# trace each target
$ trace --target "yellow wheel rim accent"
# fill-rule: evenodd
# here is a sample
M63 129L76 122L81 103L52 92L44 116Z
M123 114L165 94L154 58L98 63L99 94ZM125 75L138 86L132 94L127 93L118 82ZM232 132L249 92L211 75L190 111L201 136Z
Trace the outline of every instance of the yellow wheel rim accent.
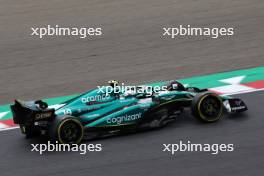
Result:
M206 98L209 96L213 96L219 100L221 103L222 101L219 97L218 95L212 94L207 94L203 96L200 100L198 104L198 108L197 106L199 115L203 120L210 122L212 122L218 119L222 116L223 108L222 104L220 104L220 112L216 118L211 120L208 120L201 111L201 102Z

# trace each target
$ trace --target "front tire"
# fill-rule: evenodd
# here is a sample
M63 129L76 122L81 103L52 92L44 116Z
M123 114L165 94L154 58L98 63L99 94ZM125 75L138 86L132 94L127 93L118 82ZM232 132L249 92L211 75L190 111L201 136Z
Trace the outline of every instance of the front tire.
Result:
M193 116L200 120L200 121L209 123L218 121L222 116L223 110L223 104L221 99L217 94L209 92L204 92L206 93L199 93L194 97L191 108Z

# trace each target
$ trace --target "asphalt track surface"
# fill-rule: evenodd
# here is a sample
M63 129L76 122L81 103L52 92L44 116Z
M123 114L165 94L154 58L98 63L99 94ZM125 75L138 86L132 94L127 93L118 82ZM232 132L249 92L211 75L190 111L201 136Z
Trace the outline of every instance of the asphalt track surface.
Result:
M249 112L236 116L225 116L222 120L217 123L211 124L204 124L197 121L190 115L188 111L180 118L170 125L163 129L152 131L120 136L110 137L110 138L94 140L86 143L101 143L103 147L103 151L99 152L91 152L81 156L78 152L51 152L41 155L37 152L31 152L31 143L45 143L44 139L37 139L25 140L18 130L5 131L1 132L1 144L0 157L1 175L28 175L59 175L63 176L78 175L84 176L89 175L138 175L142 176L149 175L184 175L189 176L212 175L219 176L228 175L232 176L263 175L263 169L264 139L263 134L264 130L263 115L264 92L258 92L239 96L247 102L249 108ZM229 143L234 144L234 152L220 152L216 155L204 152L176 152L175 156L167 152L163 152L163 144L173 143L172 144L178 143L181 140L187 143L188 140L194 143L227 144Z
M182 0L140 0L98 0L80 1L60 0L48 2L31 0L19 1L0 0L0 86L0 104L6 104L17 98L28 100L66 95L84 91L88 89L104 83L110 79L116 79L129 83L137 83L159 81L264 65L263 55L264 51L264 22L264 2L260 0L223 0L219 1L199 0L186 1ZM35 141L27 141L20 135L18 130L5 131L0 133L0 175L132 175L263 175L263 110L262 106L264 102L263 91L240 96L248 103L250 109L246 114L239 117L227 117L218 123L208 125L200 124L186 114L186 118L179 119L172 125L162 130L117 137L94 141L92 143L103 143L103 152L82 155L75 153L50 153L42 156L30 151L30 143ZM216 39L204 37L180 37L173 40L162 38L163 27L176 26L180 24L189 24L201 27L219 27L226 26L235 28L235 36ZM75 37L51 37L40 39L30 36L32 27L58 24L66 27L76 26L80 27L99 26L103 28L103 36L89 39L79 39ZM176 143L181 139L199 143L235 143L235 151L230 153L221 153L217 155L212 155L208 153L177 153L174 157L162 151L162 143Z

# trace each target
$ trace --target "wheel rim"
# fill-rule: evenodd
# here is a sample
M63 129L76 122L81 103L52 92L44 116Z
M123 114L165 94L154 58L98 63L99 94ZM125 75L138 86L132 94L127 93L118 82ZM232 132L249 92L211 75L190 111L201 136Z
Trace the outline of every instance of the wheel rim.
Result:
M219 119L222 113L222 106L221 101L218 97L214 96L210 95L212 96L207 96L201 100L199 108L200 109L200 113L202 117L203 118L208 121L212 121L217 120Z
M82 126L76 121L72 120L67 120L63 122L59 127L58 133L60 142L63 143L79 143L81 141L83 134Z

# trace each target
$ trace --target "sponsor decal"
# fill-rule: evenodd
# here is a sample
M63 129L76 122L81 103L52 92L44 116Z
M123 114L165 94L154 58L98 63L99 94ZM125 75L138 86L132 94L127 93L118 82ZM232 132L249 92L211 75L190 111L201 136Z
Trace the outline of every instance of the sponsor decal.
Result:
M35 117L36 120L40 120L45 119L51 117L52 113L50 112L46 113L36 114Z
M245 106L242 106L238 107L233 107L231 108L233 112L234 111L244 109L247 107Z
M120 124L124 122L128 122L136 120L141 118L142 117L142 113L139 113L130 115L125 114L127 115L112 118L108 118L107 121L107 123L114 124Z
M108 95L104 94L100 95L98 95L92 96L84 97L80 100L84 103L86 103L98 101L106 100L110 98L110 97L109 93Z

